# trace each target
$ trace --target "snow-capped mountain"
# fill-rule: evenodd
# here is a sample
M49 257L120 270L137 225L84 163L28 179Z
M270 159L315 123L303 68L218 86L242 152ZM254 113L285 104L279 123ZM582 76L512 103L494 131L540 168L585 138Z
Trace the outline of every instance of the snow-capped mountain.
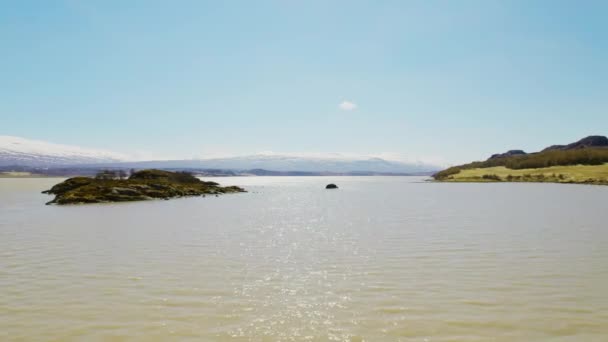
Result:
M328 172L354 172L359 171L374 172L397 173L405 173L420 172L432 170L437 170L436 166L428 165L421 163L409 163L398 161L386 160L378 157L364 156L345 156L334 154L322 156L294 155L272 154L259 154L250 156L203 160L201 162L207 165L211 168L232 169L261 169L281 171Z
M261 169L266 170L288 172L325 172L338 173L361 172L392 173L414 173L434 171L441 169L441 166L422 162L408 162L389 160L377 157L365 156L346 156L334 154L312 156L308 155L266 154L254 154L256 155L221 158L202 159L130 162L122 164L126 167L141 168L190 168L201 169L244 170Z
M419 173L439 170L443 167L437 164L415 161L392 160L376 156L371 156L336 154L288 154L262 153L253 155L218 158L206 158L179 160L135 161L122 154L106 151L82 148L75 146L62 145L10 136L0 136L0 166L48 167L65 166L118 167L126 168L207 169L233 170L244 171L258 169L283 172L307 172L350 173L357 172L380 173Z
M63 145L11 136L0 136L0 166L16 165L21 166L50 167L64 165L72 165L113 162L125 161L126 157L120 154L101 150L87 149L75 146Z

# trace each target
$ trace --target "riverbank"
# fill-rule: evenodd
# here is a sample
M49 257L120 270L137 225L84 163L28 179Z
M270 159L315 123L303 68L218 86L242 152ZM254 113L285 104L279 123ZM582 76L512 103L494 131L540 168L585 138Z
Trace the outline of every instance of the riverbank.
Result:
M483 168L464 169L456 173L443 178L436 179L437 182L545 182L550 183L583 184L608 185L608 163L601 165L579 165L557 166L542 168L518 169L510 169L503 166Z

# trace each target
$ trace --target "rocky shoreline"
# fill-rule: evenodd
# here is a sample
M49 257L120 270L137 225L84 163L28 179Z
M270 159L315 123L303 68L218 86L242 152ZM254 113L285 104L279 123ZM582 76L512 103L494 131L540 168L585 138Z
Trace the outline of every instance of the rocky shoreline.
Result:
M117 179L78 177L71 178L54 186L42 193L55 195L54 199L46 204L55 204L62 205L69 204L102 203L137 201L157 199L167 199L190 196L199 196L246 192L243 188L235 186L222 187L218 183L202 181L189 173L181 172L172 172L152 169L135 172L127 179Z

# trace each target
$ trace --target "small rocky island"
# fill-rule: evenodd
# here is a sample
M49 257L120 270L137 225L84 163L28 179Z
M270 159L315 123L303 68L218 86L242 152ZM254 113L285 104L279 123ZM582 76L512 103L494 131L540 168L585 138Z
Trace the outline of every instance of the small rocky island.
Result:
M326 185L326 189L338 189L338 186L335 184L331 183L331 184Z
M83 177L74 177L56 185L42 193L57 195L54 199L46 204L57 204L61 205L68 204L101 203L135 201L158 199L166 199L189 196L198 196L245 192L242 188L235 186L222 187L216 182L202 181L188 172L174 172L151 169L132 173L128 178L123 179L101 173L95 178Z

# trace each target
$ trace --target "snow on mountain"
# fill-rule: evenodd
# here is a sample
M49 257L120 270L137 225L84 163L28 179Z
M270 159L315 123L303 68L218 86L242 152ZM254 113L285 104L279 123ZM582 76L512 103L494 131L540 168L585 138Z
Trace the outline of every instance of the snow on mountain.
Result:
M340 173L357 172L400 173L413 173L435 171L443 168L439 165L416 161L412 162L389 160L371 156L361 156L332 154L308 155L272 154L256 154L254 155L222 158L156 161L144 161L123 163L124 167L145 168L188 168L234 170L246 170L259 169L275 171L326 172Z
M330 153L318 154L280 154L269 152L245 156L176 160L134 161L124 155L107 151L88 149L75 146L62 145L10 136L0 136L0 166L18 166L41 167L87 165L98 167L153 168L183 168L237 170L247 170L260 169L272 171L291 172L295 171L304 172L329 172L338 173L361 172L392 173L416 173L440 170L442 166L436 163L390 159L385 157Z
M416 163L387 160L378 157L362 156L346 156L333 154L322 156L270 154L259 154L250 156L201 160L202 164L206 165L210 168L229 169L262 169L280 171L329 172L354 172L358 171L400 173L420 172L439 169L438 167L418 162Z
M101 150L87 149L75 146L55 144L42 141L32 140L17 137L0 135L0 166L16 165L23 166L28 166L45 167L63 165L71 165L112 162L126 161L126 157L120 154Z

